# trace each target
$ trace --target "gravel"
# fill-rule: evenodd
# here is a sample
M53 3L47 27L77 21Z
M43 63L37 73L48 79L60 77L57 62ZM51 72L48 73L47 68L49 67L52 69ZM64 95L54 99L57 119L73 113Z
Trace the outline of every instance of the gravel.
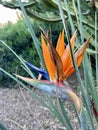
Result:
M58 121L58 120L53 117L46 108L45 108L35 99L28 93L30 92L28 92L23 89L22 90L18 89L0 89L0 122L9 130L65 130ZM38 93L40 94L39 90Z
M31 94L22 88L14 89L10 89L6 88L4 89L0 88L0 122L9 130L66 130L59 122L56 118L52 116L48 110L39 103L36 99L31 96ZM72 121L72 125L74 126L74 130L79 130L79 127L77 119L76 120L75 115L69 103L67 102L65 102L65 106L68 112L68 114L70 118ZM44 98L41 92L35 89L32 91L36 91L40 96L44 101ZM54 98L53 101L55 102ZM33 89L32 87L31 89ZM72 83L73 85L73 82Z

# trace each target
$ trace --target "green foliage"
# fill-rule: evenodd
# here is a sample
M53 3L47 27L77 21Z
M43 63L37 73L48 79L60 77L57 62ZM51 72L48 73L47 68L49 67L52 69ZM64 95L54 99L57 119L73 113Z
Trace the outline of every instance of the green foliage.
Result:
M5 27L0 29L0 39L1 39L7 43L18 55L23 57L24 59L33 63L33 61L35 65L38 65L39 64L39 60L35 47L33 46L31 37L28 31L25 27L25 23L22 21L18 22L16 25L10 24L9 24ZM20 64L19 62L12 53L10 53L5 47L1 52L0 50L1 54L0 63L2 67L6 70L8 70L12 73L16 73L17 71L21 73L26 74L22 71L21 70ZM2 76L0 78L0 83L6 87L10 85L10 79L6 77L6 76L2 74ZM5 86L5 82L6 80L7 84ZM33 54L33 58L32 56Z
M31 36L28 30L27 29L26 25L24 21L20 21L14 25L10 23L6 26L5 27L0 29L0 39L4 41L6 43L20 56L27 61L28 61L37 66L40 67L38 54L33 43ZM6 48L3 48L0 44L0 56L1 54L0 61L0 66L11 73L18 73L24 75L26 75L26 72L23 71L23 69L21 69L21 65L15 56ZM51 31L53 30L53 32L52 36L53 36L54 43L55 45L59 34L59 33L62 29L62 25L61 23L51 24L51 23L49 24L45 23L37 22L33 20L32 21L32 25L34 29L36 35L39 40L40 40L41 31L40 27L41 27L46 30L49 30L50 27ZM0 72L0 84L4 87L10 87L12 86L12 82L10 78L7 77L7 76ZM34 72L35 76L37 76L37 73ZM59 29L58 27L59 24ZM9 83L11 82L11 84Z

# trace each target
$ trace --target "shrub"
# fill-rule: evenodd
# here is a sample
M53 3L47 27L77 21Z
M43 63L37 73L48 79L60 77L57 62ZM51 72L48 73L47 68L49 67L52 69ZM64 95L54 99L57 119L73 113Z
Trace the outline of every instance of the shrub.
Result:
M29 32L26 27L26 25L24 21L19 21L14 25L8 22L8 25L3 28L0 29L0 39L4 41L6 43L20 56L26 60L30 62L39 67L39 60L38 53L37 53L34 45L33 44L31 36ZM27 74L21 69L21 66L19 62L15 57L8 49L4 48L0 45L0 55L1 55L0 59L0 63L1 67L5 69L5 70L10 72L11 73L15 73L17 72L23 75ZM52 36L54 37L53 40L54 40L53 42L55 45L58 37L58 31L59 33L62 29L62 24L60 24L59 23L55 24L38 22L32 20L32 25L34 29L35 33L39 40L40 40L41 30L39 27L41 27L46 30L47 28L52 30L52 29L54 30ZM0 80L0 84L4 86L5 87L9 87L13 86L12 83L13 81L9 81L11 80L10 78L1 73ZM34 72L34 73L36 76L38 75ZM59 28L58 29L58 25L59 24L59 26ZM11 82L11 86L10 83L10 82Z

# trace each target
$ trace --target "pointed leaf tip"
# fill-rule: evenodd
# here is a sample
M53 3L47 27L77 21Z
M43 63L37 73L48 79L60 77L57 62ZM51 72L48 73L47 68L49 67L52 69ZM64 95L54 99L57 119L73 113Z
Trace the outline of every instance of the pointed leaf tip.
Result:
M77 29L72 36L70 40L72 47L73 50L74 48L75 41L77 34Z
M84 55L86 51L86 49L88 46L90 42L91 36L90 36L83 45L79 48L75 54L75 57L78 68L79 67L83 59Z
M56 50L61 58L62 56L62 55L65 49L64 40L64 30L63 28L62 33L59 34L58 42L57 43Z

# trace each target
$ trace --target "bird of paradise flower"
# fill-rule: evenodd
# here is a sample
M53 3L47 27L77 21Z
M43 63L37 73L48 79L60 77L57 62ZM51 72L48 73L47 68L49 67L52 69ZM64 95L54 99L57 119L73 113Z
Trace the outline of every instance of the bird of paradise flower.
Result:
M54 96L56 96L56 88L58 85L58 97L64 100L67 99L71 99L71 100L74 104L76 107L78 112L82 111L81 110L81 101L79 97L77 95L70 87L63 84L63 80L64 82L75 70L73 64L71 55L70 50L69 44L65 46L64 39L64 30L60 33L57 44L56 48L55 49L51 41L51 39L50 41L47 33L43 31L43 32L41 35L41 39L43 56L46 67L47 70L40 69L37 67L26 61L26 64L43 75L47 80L39 80L25 77L17 75L16 76L21 79L39 89L43 91L45 91L49 93ZM75 60L78 67L81 65L87 46L88 47L90 40L90 36L83 45L81 45L79 49L78 48L74 55ZM70 41L72 48L74 51L74 46L77 33L75 32L71 38Z

